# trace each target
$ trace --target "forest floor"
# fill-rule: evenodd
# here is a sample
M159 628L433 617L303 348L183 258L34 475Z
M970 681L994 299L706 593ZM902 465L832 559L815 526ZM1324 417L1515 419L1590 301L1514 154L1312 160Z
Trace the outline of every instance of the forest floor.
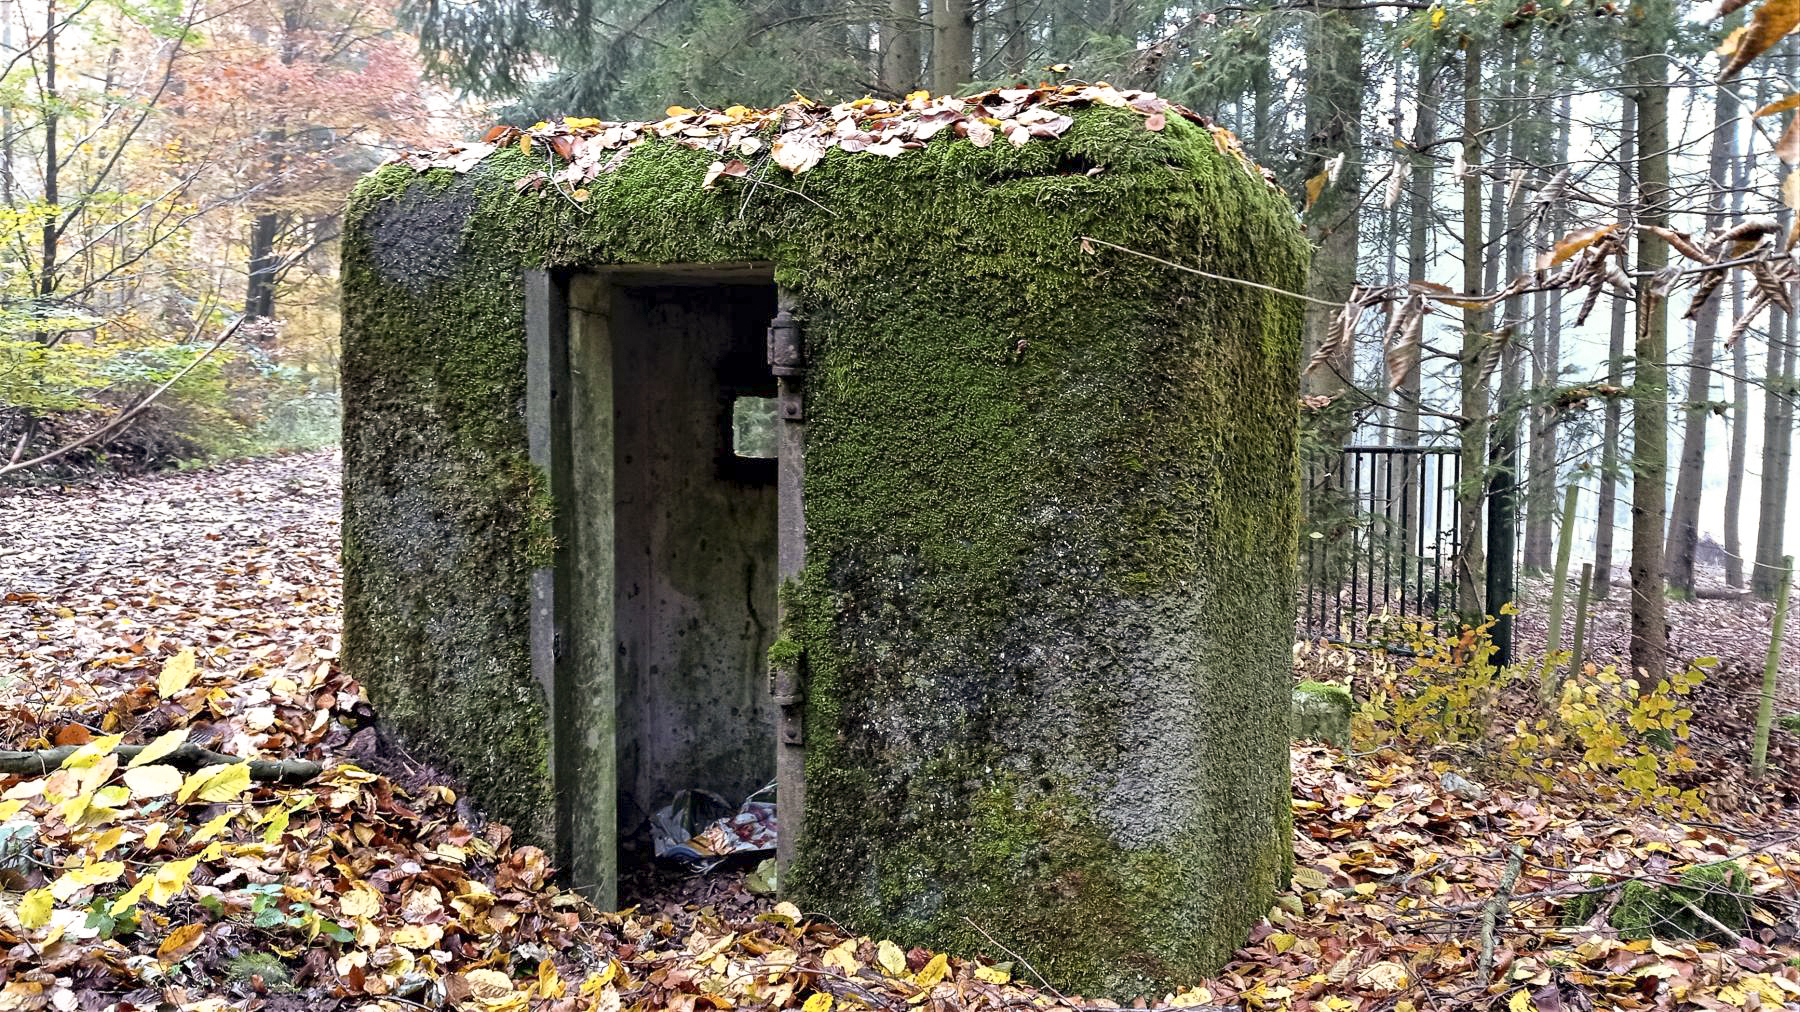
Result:
M486 1010L803 1008L807 1012L1107 1007L1038 982L1028 954L1004 948L942 955L848 934L832 922L747 894L739 877L681 878L622 914L601 912L556 887L543 854L461 802L450 779L375 739L371 706L339 668L338 457L315 452L192 472L0 493L0 748L81 747L56 774L0 778L0 1009ZM1748 785L1741 771L1754 634L1738 631L1726 666L1700 690L1690 745L1697 766L1681 784L1703 802L1660 812L1647 795L1594 788L1577 776L1511 773L1482 740L1431 748L1293 748L1296 867L1292 886L1227 968L1179 993L1140 996L1135 1005L1371 1012L1800 1008L1800 740L1777 731L1771 779ZM189 739L231 756L315 760L324 773L299 787L251 783L243 765L180 772L153 759L124 767L110 751L118 737L159 750ZM1668 886L1692 866L1730 860L1743 871L1735 887L1698 885L1677 897L1656 937L1632 938L1609 923L1649 887ZM1677 638L1703 643L1717 616L1684 628L1677 608ZM1750 907L1744 927L1713 923L1737 909L1738 892Z

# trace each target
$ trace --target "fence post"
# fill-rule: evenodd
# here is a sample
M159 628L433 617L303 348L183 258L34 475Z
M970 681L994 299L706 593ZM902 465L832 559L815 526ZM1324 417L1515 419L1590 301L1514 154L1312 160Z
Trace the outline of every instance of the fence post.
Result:
M1767 654L1752 748L1751 779L1760 781L1766 770L1767 746L1773 715L1773 704L1779 664L1782 656L1782 643L1793 569L1793 556L1785 556L1783 560L1776 596L1770 643Z
M1549 606L1546 655L1553 654L1560 650L1568 572L1571 558L1579 488L1572 480L1565 490L1565 500L1562 515L1563 524L1554 571L1552 594Z
M1593 569L1592 563L1583 563L1578 590L1569 672L1571 676L1578 676L1583 669L1584 644ZM1556 691L1551 694L1549 701L1554 702L1555 698L1560 692L1560 678L1556 686Z
M1489 489L1487 500L1487 566L1485 594L1487 611L1494 619L1492 634L1495 647L1494 663L1498 666L1510 665L1513 655L1513 618L1505 612L1505 606L1514 601L1516 582L1516 484L1513 470L1516 457L1516 431L1508 440L1507 433L1513 423L1501 411L1502 422L1491 451Z

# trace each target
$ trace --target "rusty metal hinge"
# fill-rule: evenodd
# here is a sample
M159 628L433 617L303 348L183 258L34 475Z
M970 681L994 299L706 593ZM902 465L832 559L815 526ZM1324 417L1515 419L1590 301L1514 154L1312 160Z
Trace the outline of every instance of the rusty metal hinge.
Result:
M804 659L798 658L790 663L772 664L770 670L770 683L771 699L778 709L776 722L779 741L785 745L800 745L804 743L804 693L801 667Z

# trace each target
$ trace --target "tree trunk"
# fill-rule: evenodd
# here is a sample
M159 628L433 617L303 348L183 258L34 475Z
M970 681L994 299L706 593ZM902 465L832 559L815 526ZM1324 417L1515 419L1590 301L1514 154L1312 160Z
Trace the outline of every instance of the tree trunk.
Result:
M974 7L970 0L931 0L931 20L933 31L931 55L931 89L938 94L954 94L972 79L974 62Z
M1512 617L1505 606L1516 602L1519 448L1520 420L1524 405L1524 342L1518 338L1525 325L1526 296L1514 295L1504 301L1499 330L1504 337L1489 445L1488 514L1485 609L1494 620L1495 663L1505 665L1512 661ZM1527 118L1509 116L1496 140L1494 151L1505 157L1489 168L1489 218L1494 232L1490 242L1502 243L1505 278L1517 277L1524 272L1526 227L1523 203L1506 199L1510 173L1530 155L1533 141ZM1502 76L1498 109L1515 110L1521 86L1518 55L1530 38L1508 31L1497 69ZM1494 292L1502 287L1502 256L1487 256L1484 289Z
M1771 319L1764 415L1764 444L1760 490L1757 548L1749 585L1753 594L1763 600L1772 600L1779 581L1783 553L1791 445L1790 382L1795 370L1795 350L1792 345L1794 328L1793 318L1790 313L1782 318L1779 326Z
M889 19L882 24L881 81L888 90L897 96L903 96L917 89L921 82L920 7L918 0L890 0L888 8Z
M1681 457L1665 547L1670 595L1686 599L1693 596L1707 426L1711 411L1712 367L1722 300L1715 294L1695 317L1688 373ZM1725 190L1730 185L1731 153L1735 144L1736 106L1727 88L1715 91L1713 126L1708 165L1709 188L1706 204L1706 228L1710 231L1722 227L1725 221Z
M1723 531L1727 585L1734 588L1746 587L1741 526L1745 480L1749 408L1748 359L1747 340L1740 338L1732 349L1733 403L1730 418L1730 444ZM1730 195L1733 220L1740 219L1749 182L1756 135L1755 131L1743 131L1743 146L1734 159ZM1729 282L1733 322L1742 316L1745 306L1742 271L1734 271ZM1759 92L1767 92L1765 83L1759 87ZM1764 99L1759 95L1759 107Z
M1461 478L1457 492L1460 516L1457 560L1458 609L1467 617L1479 619L1484 613L1482 594L1484 582L1483 520L1482 515L1487 429L1487 388L1482 376L1482 356L1486 343L1487 311L1472 305L1463 311L1463 331L1459 360L1460 421L1458 425ZM1463 52L1463 152L1467 170L1463 184L1463 285L1471 293L1481 288L1484 254L1482 177L1478 169L1481 159L1481 74L1482 44L1471 38Z
M279 228L279 215L265 212L256 216L251 229L248 254L248 278L245 315L252 319L273 317L275 310L275 274L277 262L274 245Z
M46 215L42 231L39 269L36 288L37 295L46 301L56 291L60 216L55 210L59 202L59 98L57 90L57 6L55 0L46 2L42 95L44 109L43 128L44 146L43 203L53 210ZM42 311L49 312L46 305Z
M1306 290L1311 297L1333 303L1346 302L1355 283L1360 240L1362 80L1361 53L1362 13L1314 6L1306 28L1306 178L1313 178L1337 157L1344 160L1336 179L1327 183L1305 215L1308 236L1316 250ZM1354 341L1332 360L1307 373L1308 393L1339 397L1354 386ZM1306 308L1306 352L1309 358L1328 338L1338 313L1332 308L1311 304ZM1349 438L1348 415L1341 404L1324 416L1331 420L1318 437L1326 447L1343 446Z
M1634 423L1631 574L1632 582L1630 658L1641 690L1650 690L1663 675L1667 664L1666 594L1663 551L1667 493L1667 300L1654 291L1654 275L1667 264L1668 244L1652 233L1639 232L1635 359L1632 392ZM1639 223L1667 227L1670 184L1666 39L1673 22L1672 0L1640 0L1643 11L1631 42L1635 57L1630 64L1638 109Z
M1023 0L1006 0L1003 10L1002 19L1005 36L1001 44L1003 76L1015 82L1031 79L1025 64L1030 50L1029 41L1030 26L1029 13Z
M1553 529L1560 472L1558 461L1558 413L1553 396L1560 383L1561 291L1534 293L1532 374L1533 406L1530 411L1529 473L1524 568L1541 573L1549 566L1556 536ZM1545 161L1554 167L1568 163L1570 108L1569 96L1563 95L1557 104L1552 146ZM1543 220L1550 246L1570 227L1561 207L1552 208ZM1554 87L1555 82L1540 74L1545 91Z
M1414 130L1411 141L1407 250L1408 280L1426 281L1431 263L1430 238L1434 205L1434 161L1425 151L1436 138L1438 128L1437 89L1438 54L1436 37L1429 34L1420 42ZM1404 446L1418 445L1420 431L1420 365L1415 357L1397 391L1398 415L1397 443Z
M1601 473L1598 493L1593 595L1596 600L1606 600L1610 595L1617 516L1617 497L1620 468L1619 444L1622 433L1623 402L1617 397L1608 397L1605 404L1601 456ZM1622 102L1616 197L1620 208L1629 207L1634 190L1632 170L1636 163L1637 135L1637 105L1628 95ZM1629 324L1629 303L1614 292L1612 301L1607 383L1615 389L1622 386L1626 336Z

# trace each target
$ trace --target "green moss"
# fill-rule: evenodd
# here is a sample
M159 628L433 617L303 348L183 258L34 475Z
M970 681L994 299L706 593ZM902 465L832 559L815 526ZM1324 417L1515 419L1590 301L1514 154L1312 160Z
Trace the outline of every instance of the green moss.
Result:
M259 951L249 951L231 957L225 961L224 968L226 979L235 983L250 983L255 978L260 978L264 987L275 993L292 993L297 990L292 984L292 973L280 959L271 953Z
M1728 944L1749 930L1754 906L1748 877L1736 862L1725 861L1689 868L1676 883L1659 885L1633 879L1615 885L1599 875L1589 879L1588 890L1564 904L1563 922L1570 926L1586 924L1606 902L1615 902L1607 921L1624 938L1700 939ZM1726 933L1710 922L1708 918L1732 930Z
M1348 746L1354 701L1349 689L1339 684L1313 681L1304 681L1294 686L1291 696L1292 735L1295 739L1318 741L1340 746Z
M782 594L788 618L770 659L806 653L808 827L785 887L806 905L909 943L985 948L964 914L994 912L986 928L1072 988L1113 995L1153 991L1215 970L1267 908L1290 867L1286 716L1297 511L1295 403L1300 311L1295 300L1187 274L1107 249L1082 253L1083 236L1289 290L1302 288L1308 252L1287 203L1185 121L1151 134L1131 111L1092 108L1059 141L978 148L945 136L896 160L832 151L818 168L775 189L731 181L700 188L710 154L651 142L589 186L586 202L516 192L512 181L544 165L510 149L465 178L387 168L352 197L345 249L346 661L397 729L462 774L489 808L541 840L551 810L542 704L529 667L529 571L548 552L541 482L523 461L523 268L764 261L797 297L807 341L807 566Z
M1775 725L1780 728L1793 734L1800 735L1800 713L1782 715L1776 718Z
M796 641L783 636L772 643L767 653L767 659L771 668L795 668L800 664L805 649Z

